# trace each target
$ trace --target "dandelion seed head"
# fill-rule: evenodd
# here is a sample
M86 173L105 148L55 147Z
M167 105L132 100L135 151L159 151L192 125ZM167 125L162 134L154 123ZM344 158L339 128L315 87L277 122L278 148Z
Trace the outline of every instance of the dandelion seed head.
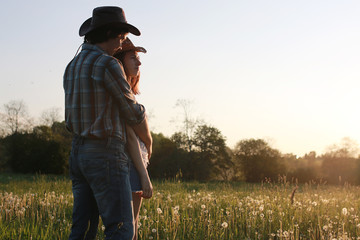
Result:
M227 228L228 227L228 223L226 222L224 222L221 224L222 228Z
M348 213L348 212L347 208L343 208L342 210L342 214L346 216Z

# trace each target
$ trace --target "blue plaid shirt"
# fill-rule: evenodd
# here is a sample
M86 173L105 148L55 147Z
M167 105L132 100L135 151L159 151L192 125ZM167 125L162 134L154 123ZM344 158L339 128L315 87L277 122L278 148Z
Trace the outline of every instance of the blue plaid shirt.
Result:
M119 61L106 53L100 48L95 45L88 44L84 44L81 52L67 65L64 75L64 80L63 85L65 93L65 119L68 130L79 136L94 138L102 138L113 137L120 138L124 143L126 142L125 123L132 125L141 123L145 117L145 109L143 105L137 103L126 80L123 67Z

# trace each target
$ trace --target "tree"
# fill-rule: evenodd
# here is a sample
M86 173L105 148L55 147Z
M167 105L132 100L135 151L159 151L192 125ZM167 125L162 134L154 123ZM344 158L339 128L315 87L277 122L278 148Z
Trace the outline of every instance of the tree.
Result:
M43 111L41 115L40 120L41 124L48 126L52 126L55 122L59 122L61 118L60 115L60 111L61 109L57 107L53 107Z
M61 144L51 139L47 139L47 132L45 137L39 133L15 133L6 137L5 139L6 148L9 155L9 164L14 172L25 173L34 173L57 174L63 174L65 171L65 162L68 161L61 150Z
M2 131L4 135L12 134L28 130L31 128L32 124L31 120L28 115L27 108L26 104L21 100L13 100L3 105L4 112L1 115L1 117Z
M197 127L194 135L193 140L194 148L197 153L196 166L199 166L193 169L198 170L196 178L200 180L208 180L214 178L218 178L225 180L229 180L229 170L233 165L233 163L230 156L225 143L225 138L217 128L209 126L204 124Z
M196 118L192 117L191 113L191 109L192 105L191 101L184 99L178 99L176 103L175 107L179 107L182 108L183 112L182 131L174 134L174 138L173 139L185 149L189 152L193 151L192 150L193 143L192 142L193 135L196 128L196 127L200 125L203 121Z
M176 177L179 172L185 172L185 178L189 177L188 176L187 161L188 152L184 151L183 149L177 148L176 144L168 138L166 138L163 134L159 133L159 134L152 133L153 143L153 152L152 156L150 160L150 164L148 168L150 176L156 178L163 178L172 179Z
M235 158L241 167L247 182L258 182L264 180L265 178L276 179L277 175L285 173L285 169L284 165L281 161L281 153L277 150L270 147L267 142L261 139L248 139L239 141L234 150Z
M338 144L334 144L328 148L327 152L320 156L322 163L321 167L323 175L326 181L331 184L336 184L341 183L348 182L353 184L358 182L358 162L357 158L359 151L359 147L357 142L349 138L343 138Z
M24 173L42 173L63 174L67 172L68 168L68 160L71 147L72 134L67 131L65 127L65 122L55 122L51 127L43 125L34 127L32 132L18 132L7 136L1 140L0 153L0 158L4 157L4 161L0 160L0 167L5 169L9 167L15 172Z

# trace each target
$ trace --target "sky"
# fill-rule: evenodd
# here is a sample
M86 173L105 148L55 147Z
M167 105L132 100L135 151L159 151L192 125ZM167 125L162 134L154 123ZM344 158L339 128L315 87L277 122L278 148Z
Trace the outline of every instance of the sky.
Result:
M177 1L155 0L120 1L108 0L64 0L60 1L36 0L6 0L0 9L1 53L0 106L12 100L24 100L32 117L38 118L44 110L56 107L60 108L63 117L64 99L62 80L65 67L74 56L82 41L78 34L79 27L92 13L93 8L100 6L118 6L123 8L128 22L141 30L141 36L128 35L134 44L146 48L148 52L140 55L142 63L140 85L141 94L136 99L146 107L150 117L150 125L153 131L169 137L176 131L180 131L183 110L175 105L179 98L191 102L190 115L220 130L230 148L234 147L240 140L252 138L267 140L271 146L285 153L301 155L315 150L318 154L324 153L329 146L340 142L344 136L360 143L360 87L360 27L360 0L301 0L296 1L280 0L185 0Z

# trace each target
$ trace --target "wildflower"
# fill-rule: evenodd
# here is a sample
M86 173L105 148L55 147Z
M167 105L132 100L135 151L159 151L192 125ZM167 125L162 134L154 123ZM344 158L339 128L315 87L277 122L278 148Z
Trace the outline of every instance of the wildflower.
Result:
M222 228L227 228L228 227L228 223L226 222L224 222L221 224Z
M152 240L154 238L151 236L149 236L148 239Z
M162 212L161 208L157 208L157 212L158 214L162 214Z
M152 229L152 232L155 233L158 231L156 229Z
M346 216L348 213L347 208L343 208L342 210L342 214Z
M264 209L264 205L262 205L259 207L259 211L261 211L261 213Z
M207 207L205 205L201 205L201 208L204 209Z
M323 228L324 231L327 231L328 230L328 226L326 225L324 225Z

